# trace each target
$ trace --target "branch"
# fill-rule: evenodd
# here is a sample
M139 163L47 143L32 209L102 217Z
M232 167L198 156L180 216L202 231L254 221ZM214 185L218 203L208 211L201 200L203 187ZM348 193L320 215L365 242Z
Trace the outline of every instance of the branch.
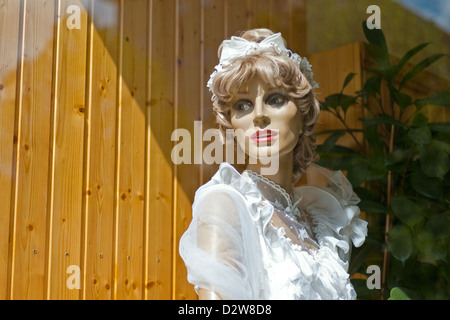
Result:
M353 135L354 130L349 127L348 126L345 121L340 114L336 111L335 115L341 122L344 126L346 130L351 136L358 146L361 152L363 149L363 147L354 134Z

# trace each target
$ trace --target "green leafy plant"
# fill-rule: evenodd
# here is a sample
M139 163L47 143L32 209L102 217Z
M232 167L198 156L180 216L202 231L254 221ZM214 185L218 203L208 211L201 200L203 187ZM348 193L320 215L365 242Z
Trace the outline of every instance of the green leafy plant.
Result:
M450 299L450 122L431 122L422 112L425 106L450 107L450 91L435 92L429 96L416 99L404 92L410 81L429 66L446 55L440 54L431 55L413 66L410 59L426 47L429 43L421 44L410 50L396 63L392 63L383 32L377 29L370 30L362 23L367 42L364 47L374 62L374 66L370 71L372 75L354 95L343 94L344 89L354 79L355 73L346 76L341 92L328 96L321 104L322 111L331 113L341 124L343 128L319 133L329 135L318 148L321 165L337 170L344 170L361 200L360 207L369 222L369 234L365 245L353 251L350 273L365 273L367 265L379 265L383 272L381 290L368 290L364 279L352 280L359 297L363 299L380 298L400 299ZM367 117L360 118L357 128L349 127L346 120L348 111L351 106L363 109ZM355 147L349 148L338 143L345 134L354 140Z

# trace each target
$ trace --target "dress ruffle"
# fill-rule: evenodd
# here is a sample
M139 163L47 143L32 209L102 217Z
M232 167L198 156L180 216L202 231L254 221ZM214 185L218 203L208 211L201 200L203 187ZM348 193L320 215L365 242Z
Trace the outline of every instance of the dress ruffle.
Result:
M274 227L271 222L275 207L262 196L255 184L228 163L222 163L218 171L210 181L197 190L193 207L193 219L188 229L180 241L180 254L184 261L188 270L188 280L196 286L214 291L222 297L228 299L356 299L356 294L347 274L351 245L360 246L364 242L367 232L367 223L359 218L358 200L344 174L337 172L333 172L317 166L313 168L326 177L327 183L322 186L303 186L295 188L292 193L292 202L297 204L297 209L306 211L312 218L314 232L319 248L316 250L303 248L299 245L293 244L285 234L285 229ZM243 208L246 213L237 213L241 222L233 226L218 226L225 236L240 242L244 242L239 255L233 255L232 262L222 254L213 253L200 249L197 231L201 223L202 210L201 203L209 197L213 197L223 191ZM221 273L204 271L214 266ZM250 218L250 223L245 222L246 216ZM229 269L219 265L229 265ZM240 285L240 289L232 288ZM227 209L224 214L231 211ZM229 278L227 272L232 274Z

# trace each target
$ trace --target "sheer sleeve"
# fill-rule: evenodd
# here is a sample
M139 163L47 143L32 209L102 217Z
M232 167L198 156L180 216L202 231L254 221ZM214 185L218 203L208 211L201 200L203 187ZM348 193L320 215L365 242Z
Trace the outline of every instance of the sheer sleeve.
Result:
M263 268L258 264L259 244L253 240L258 238L256 227L248 213L248 209L244 196L235 189L227 185L219 184L197 190L193 208L193 218L188 229L183 235L180 241L180 254L185 263L188 273L188 281L196 286L197 293L199 288L205 289L215 293L224 299L249 299L258 297L259 285Z
M350 183L341 171L333 171L326 169L314 164L309 167L308 178L309 185L304 187L299 188L303 195L302 204L305 210L313 214L313 220L316 225L315 230L316 234L321 240L321 245L329 247L337 251L341 259L347 263L350 259L352 243L356 247L360 247L364 242L367 235L367 222L359 218L360 214L360 210L357 205L360 200L354 192Z

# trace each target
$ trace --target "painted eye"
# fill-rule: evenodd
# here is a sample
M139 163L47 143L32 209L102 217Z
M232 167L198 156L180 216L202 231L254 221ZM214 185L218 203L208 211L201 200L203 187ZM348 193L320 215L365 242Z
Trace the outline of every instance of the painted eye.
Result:
M250 110L253 106L251 102L247 100L240 100L235 104L234 109L238 112L245 112Z
M267 104L271 106L276 107L278 108L283 106L288 102L288 98L281 94L272 94L274 95L270 95L266 101Z

